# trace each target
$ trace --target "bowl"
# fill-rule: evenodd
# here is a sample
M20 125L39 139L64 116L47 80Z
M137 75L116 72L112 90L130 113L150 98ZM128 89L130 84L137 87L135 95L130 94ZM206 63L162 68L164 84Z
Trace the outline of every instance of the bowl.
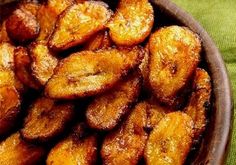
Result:
M230 144L233 122L233 100L231 86L229 78L224 62L220 53L218 49L212 40L207 33L195 19L191 16L169 0L150 0L153 6L155 11L155 17L157 17L154 29L155 29L161 26L166 26L175 24L189 27L193 31L197 33L200 37L202 42L202 49L203 67L207 69L211 77L212 81L213 88L212 97L212 107L209 113L209 120L208 125L200 143L197 150L189 155L188 159L186 164L193 164L202 165L200 164L216 165L225 164Z
M202 43L202 55L203 61L201 66L205 68L211 76L213 88L212 97L212 105L211 109L209 113L209 120L208 125L200 143L197 148L192 151L188 157L186 164L198 164L196 165L207 164L212 165L225 164L226 159L229 148L231 137L233 122L233 100L231 87L230 82L224 62L221 55L218 50L214 43L205 30L201 27L199 23L193 19L190 15L177 6L169 0L150 0L154 8L155 12L155 16L156 20L154 29L165 26L172 25L177 25L186 26L199 35L201 39ZM1 6L2 3L0 3L0 9L4 9L4 6ZM4 3L8 1L9 0L5 0Z

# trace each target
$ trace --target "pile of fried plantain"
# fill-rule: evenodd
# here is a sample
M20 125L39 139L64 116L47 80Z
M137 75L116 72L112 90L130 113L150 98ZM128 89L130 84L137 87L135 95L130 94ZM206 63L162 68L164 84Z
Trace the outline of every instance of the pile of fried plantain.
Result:
M159 165L177 165L188 164L187 159L192 147L196 147L196 141L200 142L208 123L208 113L211 108L211 95L212 89L210 76L201 63L201 41L197 34L186 27L174 25L154 28L154 21L158 23L158 19L154 18L154 10L152 4L147 0L121 0L117 1L101 0L24 0L14 3L9 7L0 12L0 165L33 165L37 164L58 165L91 165L95 164L116 165L134 165L138 164Z

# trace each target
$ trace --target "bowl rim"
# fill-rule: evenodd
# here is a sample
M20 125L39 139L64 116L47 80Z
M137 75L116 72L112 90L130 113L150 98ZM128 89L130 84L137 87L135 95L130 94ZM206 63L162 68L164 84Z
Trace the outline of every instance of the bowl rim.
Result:
M215 118L213 122L214 126L212 134L214 135L211 139L210 144L208 144L208 150L204 156L205 157L203 161L207 164L212 165L225 164L229 149L230 145L233 125L233 111L234 113L233 104L233 100L232 89L227 70L225 64L221 55L218 49L212 39L199 23L189 14L175 4L169 0L150 0L151 4L152 3L165 12L169 14L189 28L198 34L202 40L202 46L204 47L206 54L205 59L210 72L214 88L213 89L213 93L215 97Z

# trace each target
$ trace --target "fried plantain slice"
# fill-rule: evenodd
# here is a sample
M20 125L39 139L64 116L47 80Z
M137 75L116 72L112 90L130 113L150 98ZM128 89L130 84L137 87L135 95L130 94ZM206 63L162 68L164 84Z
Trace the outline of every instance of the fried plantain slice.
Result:
M148 1L149 0L120 0L117 10L114 16L111 20L107 25L110 30L109 33L112 39L117 45L130 46L136 45L144 41L146 37L150 34L154 21L154 12L152 6Z
M11 41L7 33L6 28L6 20L4 20L1 25L0 30L0 43L3 42L10 42Z
M15 47L9 43L5 42L1 42L3 43L0 43L0 68L13 69L14 69L14 51Z
M104 29L107 22L110 18L112 14L108 7L104 2L96 1L87 1L83 3L78 3L73 5L69 7L61 14L56 23L56 26L54 32L50 38L49 44L51 49L58 50L65 50L69 48L83 43L93 35L97 33L99 31Z
M69 103L57 103L56 104L54 100L47 98L43 97L36 100L36 101L29 110L29 112L26 118L25 119L23 128L20 131L21 135L28 141L33 142L37 141L38 142L46 142L51 140L55 137L62 133L65 130L67 123L73 119L74 110L73 112L73 105Z
M0 164L3 165L24 165L37 164L42 159L45 154L45 150L43 147L30 144L21 139L19 132L16 132L10 136L4 141L0 143Z
M140 63L143 57L143 49L140 47L136 47L132 48L126 48L116 49L100 50L95 52L91 51L84 51L77 53L75 53L61 61L55 70L55 73L46 85L45 90L46 95L52 98L59 99L72 99L91 96L98 94L107 90L114 86L122 77L128 74L128 72L137 67Z
M146 111L147 107L145 103L139 103L134 109L131 113L127 120L123 123L119 129L109 133L105 138L102 147L101 151L101 155L104 164L124 164L128 165L130 164L134 165L137 164L141 157L142 157L147 138L147 134L144 130L145 125L146 127L147 121L147 115Z
M154 94L160 101L171 106L175 103L178 93L181 93L192 77L194 72L196 69L199 62L200 56L201 44L198 36L191 31L187 27L173 26L162 28L151 35L149 42L150 56L150 60L149 67L150 71L149 76L149 82L152 90Z
M29 11L18 8L12 14L6 21L6 30L8 34L9 37L14 41L22 43L36 39L39 33L39 31L40 27L35 16L30 12Z
M37 41L45 40L48 41L49 37L52 33L53 32L57 17L58 16L56 12L52 9L45 5L42 5L39 9L37 15L37 19L40 25L40 31L39 35L37 39Z
M71 6L74 2L74 0L48 0L47 2L47 6L53 9L56 14L58 15L64 11L67 7Z
M13 71L8 69L5 69L1 68L0 71L0 87L5 86L14 86L19 92L23 91L24 86L22 85L16 77Z
M205 129L207 121L207 116L206 118L208 108L210 107L211 89L211 81L210 77L207 72L203 69L198 68L195 73L195 75L193 85L194 85L192 94L190 98L190 100L187 106L184 111L193 119L194 123L194 131L195 139L197 140L201 134L202 134Z
M0 135L4 135L7 133L13 128L16 123L17 118L20 112L20 98L18 93L14 86L2 86L4 87L0 87Z
M141 80L141 76L139 73L135 73L131 75L130 75L124 80L120 82L111 90L101 95L96 97L93 102L89 105L87 110L86 113L87 122L91 128L97 129L100 130L110 130L112 129L119 124L124 115L127 114L131 107L137 100L140 92L142 79Z
M86 135L87 133L85 129L84 128L84 124L80 124L75 127L75 128L72 134L68 137L60 142L53 148L52 149L49 154L46 163L48 165L75 165L73 164L86 165L95 164L97 153L97 142L96 135L92 134L93 135Z
M85 45L84 48L84 50L95 50L108 48L112 46L112 42L109 36L108 31L102 31L98 33L91 38L89 40Z
M168 113L172 112L174 111L170 108L166 106L162 105L159 104L161 103L158 103L155 99L151 98L150 100L146 101L147 107L148 105L147 114L148 118L146 127L148 131L149 132L153 130L154 128Z
M174 112L168 114L159 122L151 133L148 139L145 150L145 154L144 154L147 165L155 164L158 165L182 165L184 162L191 148L192 141L193 135L193 122L191 118L186 114L182 112Z
M9 38L7 33L5 24L7 19L14 11L14 10L18 9L25 10L33 14L34 15L36 15L37 11L39 7L39 3L35 1L29 0L31 1L25 0L21 1L18 2L20 3L10 3L3 5L0 6L0 17L1 17L0 21L2 24L2 32L0 29L0 42L10 42L10 38Z
M21 82L25 85L29 87L37 90L41 88L41 86L39 82L35 80L31 73L31 59L26 48L19 46L14 51L14 57L15 71L16 75Z
M46 42L42 42L35 42L31 44L29 50L30 50L30 54L32 59L31 68L33 76L42 84L40 85L45 85L46 83L53 74L58 62L57 58L50 52L47 46Z

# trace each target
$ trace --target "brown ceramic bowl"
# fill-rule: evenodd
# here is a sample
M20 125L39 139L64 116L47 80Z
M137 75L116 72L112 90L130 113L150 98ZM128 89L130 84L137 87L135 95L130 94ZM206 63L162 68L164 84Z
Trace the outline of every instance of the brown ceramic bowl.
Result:
M204 165L202 164L216 165L225 164L230 142L233 123L233 102L231 86L224 62L223 61L221 55L218 50L214 43L205 30L201 27L199 23L192 18L192 17L170 1L168 0L151 0L155 10L155 15L156 21L155 25L157 29L160 26L164 26L176 24L189 27L193 31L197 33L200 37L202 41L203 53L202 51L203 63L203 67L207 69L212 79L213 88L213 92L212 107L209 114L209 122L201 143L198 150L191 154L187 160L186 164L191 164Z

